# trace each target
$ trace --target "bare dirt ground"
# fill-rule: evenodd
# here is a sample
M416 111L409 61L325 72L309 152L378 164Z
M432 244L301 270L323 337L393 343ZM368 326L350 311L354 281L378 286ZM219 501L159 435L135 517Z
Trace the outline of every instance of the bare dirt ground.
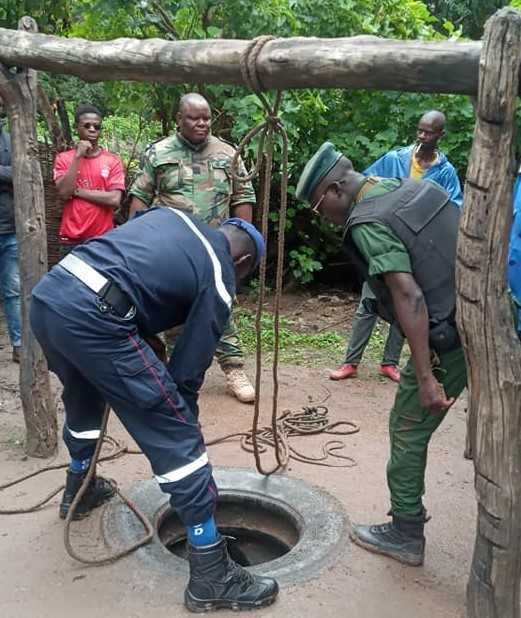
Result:
M426 528L428 542L425 566L414 569L371 554L347 542L320 576L305 584L283 588L276 605L257 613L265 617L437 618L463 618L465 592L475 526L475 511L472 464L462 458L465 432L464 398L453 408L430 445L426 505L432 518ZM65 552L62 539L63 522L57 518L57 499L37 513L0 517L0 617L5 618L145 618L158 618L189 615L182 605L183 582L173 578L170 586L158 586L135 555L109 566L90 568L74 562ZM333 418L359 421L362 430L346 439L346 453L357 460L357 466L349 469L330 469L292 462L285 473L320 487L340 500L352 521L383 522L389 504L384 472L388 451L387 421L395 386L375 378L375 368L367 362L359 380L336 383L327 380L327 367L313 368L285 365L280 369L280 407L295 409L324 397L328 388L331 394L326 403ZM18 368L12 364L5 332L0 332L0 483L52 462L27 459L23 451L23 418L17 390ZM251 426L252 407L238 403L227 395L220 369L214 365L209 371L200 399L202 429L208 439ZM54 472L0 494L0 508L32 503L63 481L62 471ZM315 308L297 315L309 298L286 301L285 312L303 320L302 329L330 326L338 319L348 320L353 311L352 302L341 316L336 308L329 317L319 314L332 301L312 300L307 305ZM116 479L124 490L137 480L151 477L148 465L142 456L131 456L101 466L101 473ZM212 463L222 466L254 467L252 456L240 450L236 442L209 448ZM268 421L270 398L270 367L263 371L263 416ZM300 439L299 446L318 455L322 437ZM89 544L88 521L78 524L79 550ZM114 417L109 428L112 435L131 442ZM67 460L62 446L53 462ZM253 364L248 360L248 370L253 376ZM341 359L331 359L330 368ZM218 616L232 616L227 611Z
M343 330L349 327L359 302L359 295L340 289L334 289L323 287L319 287L310 291L299 291L295 293L286 293L281 297L280 308L281 315L291 319L294 328L297 332L308 333L314 333L329 330ZM240 294L238 300L240 306L255 311L257 307L256 297L251 294ZM273 310L274 304L274 294L268 294L265 304L266 310Z

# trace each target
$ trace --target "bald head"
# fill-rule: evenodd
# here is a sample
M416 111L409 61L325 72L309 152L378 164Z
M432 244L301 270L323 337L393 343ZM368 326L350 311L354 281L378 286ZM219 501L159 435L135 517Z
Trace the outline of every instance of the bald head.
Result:
M425 122L430 123L434 126L439 130L444 131L446 119L444 114L437 110L432 110L423 114L419 122Z
M189 93L180 98L178 111L176 118L179 132L185 139L194 144L199 144L207 140L210 132L211 118L211 110L208 101L201 95L197 93Z
M418 148L417 154L422 155L427 161L435 159L436 151L439 140L445 135L445 115L441 112L434 109L423 114L418 124L416 133Z

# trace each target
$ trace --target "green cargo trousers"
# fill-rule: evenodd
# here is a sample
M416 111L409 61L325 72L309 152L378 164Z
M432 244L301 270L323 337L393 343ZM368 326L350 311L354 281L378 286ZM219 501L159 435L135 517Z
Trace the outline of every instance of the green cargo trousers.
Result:
M389 425L391 453L387 468L387 478L391 496L392 514L399 516L416 516L423 510L422 497L425 492L425 473L428 446L431 436L441 423L448 411L433 414L420 406L418 395L418 387L413 363L410 359L406 366L401 372L401 377L393 408L391 412ZM433 373L442 385L448 397L458 397L468 383L463 348L458 349L438 355L433 355Z

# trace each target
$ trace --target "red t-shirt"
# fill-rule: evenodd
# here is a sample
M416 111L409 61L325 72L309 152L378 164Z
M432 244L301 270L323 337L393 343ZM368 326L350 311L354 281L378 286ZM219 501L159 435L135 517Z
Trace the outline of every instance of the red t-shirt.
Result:
M83 241L103 234L114 227L113 218L113 212L111 208L95 204L74 196L65 202L59 234L61 240L74 242ZM76 188L107 191L125 189L125 178L122 163L118 156L106 150L101 150L97 157L83 157L80 162L76 180ZM54 165L54 178L55 182L64 176L72 163L76 150L72 149L57 155Z

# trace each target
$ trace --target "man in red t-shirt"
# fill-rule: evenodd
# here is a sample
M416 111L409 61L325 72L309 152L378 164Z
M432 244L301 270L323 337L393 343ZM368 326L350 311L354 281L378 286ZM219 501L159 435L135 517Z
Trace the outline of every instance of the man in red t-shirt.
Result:
M60 241L64 253L89 239L103 234L114 227L113 212L120 204L125 185L124 171L120 157L98 146L102 122L101 112L95 107L90 105L81 105L76 109L75 118L79 141L75 148L58 154L54 166L54 177L59 197L65 201L59 233Z

